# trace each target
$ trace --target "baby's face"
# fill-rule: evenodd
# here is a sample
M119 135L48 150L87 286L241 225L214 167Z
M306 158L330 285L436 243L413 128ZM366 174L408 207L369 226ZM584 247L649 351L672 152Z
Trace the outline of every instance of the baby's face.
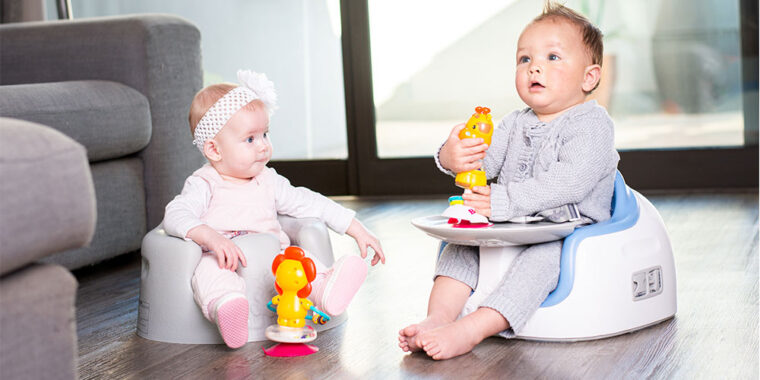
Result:
M583 42L580 29L569 22L561 19L544 19L526 27L518 41L516 74L515 83L520 98L544 121L549 121L567 109L585 101L584 89L590 91L585 81L587 69L592 65L591 59Z
M222 159L214 166L223 178L231 180L248 180L260 174L272 157L272 147L268 137L269 125L269 118L267 113L262 107L258 107L254 110L244 108L235 113L215 137Z

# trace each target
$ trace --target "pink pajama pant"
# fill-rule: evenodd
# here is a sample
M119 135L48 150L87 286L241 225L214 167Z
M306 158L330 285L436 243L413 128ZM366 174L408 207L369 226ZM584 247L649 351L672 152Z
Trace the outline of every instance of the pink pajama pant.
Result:
M243 269L241 265L236 272L219 267L217 259L215 254L207 251L203 253L200 261L196 268L193 276L191 282L195 302L199 305L205 318L213 322L210 315L209 304L212 301L223 296L236 293L248 298L246 291L246 280L239 274ZM253 284L269 287L266 289L274 289L274 277L269 270L269 276L265 279L249 279L248 284L253 283L249 280L254 280ZM323 278L323 274L327 268L306 250L306 256L310 258L314 261L317 271L317 278L315 282ZM256 265L251 258L253 255L245 254L249 265ZM254 292L260 292L260 289L250 289ZM271 263L266 267L271 269ZM312 282L312 286L316 285Z

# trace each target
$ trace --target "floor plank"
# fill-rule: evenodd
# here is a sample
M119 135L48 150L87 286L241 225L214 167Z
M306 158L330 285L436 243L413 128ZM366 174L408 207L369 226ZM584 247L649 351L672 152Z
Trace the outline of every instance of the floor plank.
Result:
M251 343L235 351L220 345L179 345L151 341L135 336L140 269L139 255L133 254L75 272L80 284L77 302L77 323L79 342L79 371L81 379L124 378L222 378L229 379L266 378L393 378L416 379L445 378L709 378L747 379L758 378L758 198L756 192L652 194L648 197L659 210L668 229L674 247L678 279L678 311L675 318L631 334L589 342L551 343L489 338L467 355L444 361L434 361L419 353L405 355L397 346L397 330L424 317L438 241L413 228L408 221L416 217L439 213L445 204L445 197L402 199L337 198L339 202L358 211L358 216L381 240L388 259L387 265L371 268L367 281L348 310L350 319L342 325L320 335L315 343L321 348L314 356L287 359L266 357L261 350L272 342ZM359 252L350 237L333 234L333 246L337 256Z

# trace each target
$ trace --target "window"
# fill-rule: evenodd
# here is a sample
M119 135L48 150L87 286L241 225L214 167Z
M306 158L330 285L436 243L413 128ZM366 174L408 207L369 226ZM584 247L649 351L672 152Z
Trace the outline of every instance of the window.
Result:
M734 0L732 4L705 0L640 0L632 1L571 0L566 4L585 13L607 33L607 52L615 56L605 66L612 69L602 81L612 84L607 92L596 90L594 97L607 104L617 127L617 143L622 156L619 168L629 184L638 189L756 187L758 182L758 114L757 1ZM343 1L344 41L344 60L347 82L347 114L355 125L356 148L359 194L444 193L454 191L451 179L437 172L430 157L454 124L465 121L476 105L489 106L497 118L521 106L514 100L511 70L486 69L483 63L504 57L504 66L511 65L514 47L503 47L516 39L525 24L541 11L539 2L524 0L496 3L485 0L475 0L466 4L491 17L474 17L457 2L435 1L435 12L419 13L417 2ZM380 55L395 52L418 55L412 58L400 53L392 58L419 65L415 71L393 74L395 67ZM428 18L440 17L450 20L452 6L462 17L448 26L459 34L441 29L433 33L425 29L440 27ZM405 27L402 39L383 35L383 24L403 25L414 21L414 27ZM439 40L415 50L405 46L417 32ZM689 73L673 73L673 59L690 63ZM724 70L718 74L702 61L711 56ZM503 33L508 27L513 38L494 38L495 32ZM401 16L405 7L418 17L408 20ZM509 91L494 93L491 89L505 86ZM687 42L691 49L674 47ZM489 86L471 86L479 80Z
M267 1L228 0L216 2L171 0L161 1L140 0L128 1L72 0L73 13L76 18L137 13L167 13L182 16L196 25L201 31L204 85L221 82L237 82L236 73L238 69L248 69L265 73L276 85L279 109L271 120L271 139L274 147L273 160L346 159L348 155L345 112L341 43L340 6L339 0Z
M229 0L214 3L182 0L114 2L71 0L75 18L119 14L153 12L177 14L196 24L201 32L206 83L235 80L235 71L241 67L267 73L278 88L280 108L272 120L273 166L293 182L327 194L379 195L398 194L439 194L456 192L452 179L438 172L431 157L453 125L465 121L476 105L489 106L496 119L524 106L514 90L514 46L523 27L540 12L541 2L533 0L436 0L325 0L263 1ZM622 157L619 167L634 188L757 187L758 177L758 21L757 0L568 0L567 5L588 15L606 33L603 84L592 96L607 107L616 123L616 141Z
M605 35L605 53L601 85L591 96L607 108L616 123L616 139L618 150L634 149L739 146L744 145L744 125L742 105L739 2L636 0L569 0L566 5L585 14ZM369 0L372 72L378 155L382 158L430 156L447 135L451 127L466 120L476 105L489 106L496 119L524 106L514 88L515 55L517 40L524 26L542 11L542 2L530 0L500 1L496 0L436 1L434 14L429 12L430 1L397 1ZM415 25L411 28L399 28L398 25Z

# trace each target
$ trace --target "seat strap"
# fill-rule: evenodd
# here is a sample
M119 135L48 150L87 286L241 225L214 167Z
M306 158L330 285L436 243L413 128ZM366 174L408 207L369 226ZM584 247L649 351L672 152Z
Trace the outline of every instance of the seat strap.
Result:
M543 210L532 215L522 216L516 217L509 219L509 222L518 223L529 223L541 221L547 221L557 223L571 222L583 219L578 209L577 204L571 203L559 207Z

